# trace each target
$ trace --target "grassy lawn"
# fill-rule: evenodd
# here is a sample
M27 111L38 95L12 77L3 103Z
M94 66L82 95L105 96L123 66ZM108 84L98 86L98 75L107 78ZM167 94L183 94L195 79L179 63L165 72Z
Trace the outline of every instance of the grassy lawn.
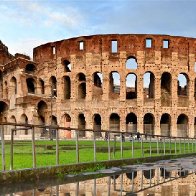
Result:
M56 159L56 140L51 141L45 140L40 140L36 142L36 161L37 167L48 166L55 165ZM31 168L32 166L32 145L31 141L14 141L14 169ZM75 141L67 140L59 141L59 160L60 164L69 164L76 163L76 158ZM164 146L163 141L159 143L159 155L157 149L157 143L152 141L151 146L148 140L148 142L143 141L143 154L141 149L141 141L134 141L134 158L142 157L142 153L145 157L150 157L150 145L151 147L151 156L164 155ZM94 155L93 145L93 141L89 140L80 140L79 143L79 158L80 162L88 162L93 161ZM96 141L96 161L108 160L108 141ZM121 159L121 142L119 141L113 142L115 141L110 141L111 159ZM123 142L123 158L132 158L132 142L128 141ZM5 146L5 150L6 170L9 170L10 166L10 142L6 140ZM165 154L175 153L175 144L167 142L165 144ZM181 142L181 153L186 154L184 153L192 152L192 144L185 144ZM176 146L177 153L180 153L180 145L177 141ZM2 157L0 151L0 171L2 167ZM1 143L0 148L1 150Z

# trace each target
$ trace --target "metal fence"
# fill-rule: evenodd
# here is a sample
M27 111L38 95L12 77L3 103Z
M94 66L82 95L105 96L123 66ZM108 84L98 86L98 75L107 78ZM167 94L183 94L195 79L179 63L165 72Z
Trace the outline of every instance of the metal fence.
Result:
M135 133L114 131L82 129L74 129L65 127L33 125L29 124L24 124L2 123L0 126L0 137L1 141L0 144L1 150L0 165L1 171L10 170L14 170L28 168L32 168L70 164L86 162L90 162L136 158L142 157L163 156L173 154L175 155L180 154L187 154L196 152L196 138L178 137L174 137L157 135L153 135L146 133L142 134L137 132ZM71 139L67 139L63 137L65 131L70 131ZM10 136L5 135L5 130L9 129ZM23 131L23 137L17 133Z

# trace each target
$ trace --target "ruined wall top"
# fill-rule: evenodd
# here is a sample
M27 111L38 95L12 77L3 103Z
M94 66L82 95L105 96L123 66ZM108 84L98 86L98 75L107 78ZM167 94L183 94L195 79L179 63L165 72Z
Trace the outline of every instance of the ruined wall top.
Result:
M3 65L10 61L13 57L9 52L8 49L8 47L3 44L1 40L0 41L0 65Z
M127 56L136 56L138 51L143 51L151 53L154 51L161 51L161 56L171 56L172 52L175 52L179 54L179 58L183 58L184 56L188 57L188 54L195 54L196 50L196 38L183 37L179 36L162 35L142 34L110 34L106 35L98 35L84 36L67 39L55 42L50 42L34 48L34 61L39 62L49 61L58 57L69 58L72 54L79 55L83 55L87 53L98 54L107 53L111 53L112 48L111 41L117 41L117 52L112 54L111 57L117 57L122 52L126 52ZM152 46L148 47L146 46L146 42L150 41ZM168 45L168 47L164 47L162 42L166 42Z

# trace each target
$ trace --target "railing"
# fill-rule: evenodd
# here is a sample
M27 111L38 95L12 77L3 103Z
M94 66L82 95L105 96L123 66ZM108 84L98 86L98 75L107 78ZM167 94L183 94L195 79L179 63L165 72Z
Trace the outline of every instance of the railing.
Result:
M1 123L0 126L0 140L1 138L0 146L1 152L0 165L1 171L29 168L33 168L49 166L54 166L86 162L92 162L101 161L126 159L144 157L172 155L194 153L196 152L196 138L174 137L136 133L113 131L82 129L77 129L54 126L46 126L27 124ZM17 133L22 130L28 132L28 135L24 135L24 139L19 138ZM70 131L71 139L62 139L68 129ZM9 130L10 137L5 136L5 130ZM43 130L45 130L45 135L43 135ZM82 132L83 137L79 137ZM100 137L96 137L98 133Z

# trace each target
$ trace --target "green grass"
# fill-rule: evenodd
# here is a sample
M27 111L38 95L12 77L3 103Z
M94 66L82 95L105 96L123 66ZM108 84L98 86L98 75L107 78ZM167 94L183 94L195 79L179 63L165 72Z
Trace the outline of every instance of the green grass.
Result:
M36 161L37 167L51 166L56 164L56 141L40 140L35 142L36 146ZM31 141L14 141L14 169L32 168L32 145ZM121 142L117 141L114 149L114 141L110 141L111 159L112 160L124 158L136 158L142 157L141 142L139 141L134 141L134 156L132 157L132 142L127 141L123 143L123 157L121 157L121 152L120 150ZM76 163L76 158L75 141L67 140L59 141L59 160L60 164L71 164ZM89 140L80 140L79 143L79 158L80 162L89 162L94 160L93 141ZM99 161L108 160L108 141L96 141L96 160ZM192 152L192 143L188 147L188 143L182 143L177 142L176 147L177 153L180 154L180 145L181 147L181 153L184 154ZM151 146L152 151L151 156L164 155L164 146L163 142L159 142L159 153L157 153L157 143L152 141ZM10 170L10 142L6 140L5 145L5 152L6 170ZM171 150L171 154L175 154L175 144L171 142L171 148L169 142L165 142L165 155L170 154L170 148ZM144 157L150 157L150 143L143 141L143 153ZM2 167L2 157L0 151L0 171ZM1 150L1 143L0 148ZM195 144L194 149L195 151Z

